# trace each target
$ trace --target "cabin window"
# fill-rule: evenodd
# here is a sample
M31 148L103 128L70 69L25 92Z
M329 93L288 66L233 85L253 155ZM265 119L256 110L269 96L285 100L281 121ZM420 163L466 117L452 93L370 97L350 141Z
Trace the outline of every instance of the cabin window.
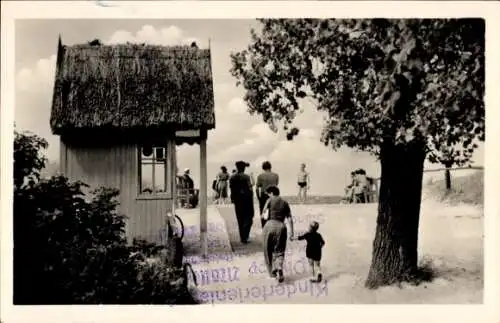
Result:
M167 151L165 146L155 145L149 145L145 144L140 147L139 156L140 154L139 177L139 189L140 195L165 195L167 192L167 157L166 155Z

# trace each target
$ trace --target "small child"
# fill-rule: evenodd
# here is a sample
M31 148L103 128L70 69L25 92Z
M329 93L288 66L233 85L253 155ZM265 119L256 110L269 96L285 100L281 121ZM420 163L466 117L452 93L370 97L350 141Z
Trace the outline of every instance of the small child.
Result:
M325 244L325 243L320 233L318 233L319 223L315 221L312 221L309 227L309 231L304 234L299 236L297 240L306 240L307 244L306 249L306 256L309 262L313 278L312 277L311 282L321 282L322 276L320 264L322 253L322 248Z

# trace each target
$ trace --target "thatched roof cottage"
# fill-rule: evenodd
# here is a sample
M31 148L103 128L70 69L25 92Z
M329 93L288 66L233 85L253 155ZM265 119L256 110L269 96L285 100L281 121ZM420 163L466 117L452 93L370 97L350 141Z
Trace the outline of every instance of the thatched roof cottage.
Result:
M207 131L215 128L214 100L210 50L189 46L170 47L132 44L102 45L98 42L64 47L59 39L55 82L50 123L53 134L60 135L60 158L61 172L72 179L84 181L93 187L106 186L120 188L120 211L128 216L127 235L130 239L135 237L158 242L166 213L171 207L175 195L176 145L187 143L200 145L200 208L202 239L206 239L206 212L207 202L206 147Z

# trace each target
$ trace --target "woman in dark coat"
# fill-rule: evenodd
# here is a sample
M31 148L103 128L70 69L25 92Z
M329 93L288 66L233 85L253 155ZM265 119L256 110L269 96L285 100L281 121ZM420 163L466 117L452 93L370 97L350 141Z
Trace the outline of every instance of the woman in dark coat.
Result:
M249 164L239 160L236 164L237 172L229 178L229 183L231 194L231 200L234 204L240 235L240 239L242 243L247 243L253 221L254 214L253 197L252 186L250 176L244 173L245 169Z
M277 279L280 283L284 281L283 272L283 266L287 242L287 227L284 220L287 220L290 227L290 240L293 240L294 232L291 210L288 202L281 198L279 189L275 186L271 186L267 190L269 198L264 207L264 210L268 209L268 219L265 224L263 230L264 256L267 269L270 276Z

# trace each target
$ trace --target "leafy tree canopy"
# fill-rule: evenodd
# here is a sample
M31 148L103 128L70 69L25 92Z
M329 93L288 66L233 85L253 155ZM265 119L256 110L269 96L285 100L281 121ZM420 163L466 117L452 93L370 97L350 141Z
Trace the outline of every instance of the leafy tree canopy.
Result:
M293 126L293 122L300 110L301 100L307 98L328 115L321 141L335 149L343 145L378 154L382 143L398 145L417 142L425 144L430 162L451 161L456 164L467 164L476 146L475 139L484 140L484 21L480 19L366 19L362 20L274 19L259 19L263 29L259 32L251 30L251 42L247 49L231 55L232 63L231 73L246 90L245 100L251 114L259 113L275 132L281 123L286 131Z
M15 163L14 172L14 184L16 189L28 183L32 184L40 179L40 174L46 163L46 157L43 155L42 150L47 148L48 144L46 140L34 134L28 133L20 133L15 130L14 151L14 159Z

